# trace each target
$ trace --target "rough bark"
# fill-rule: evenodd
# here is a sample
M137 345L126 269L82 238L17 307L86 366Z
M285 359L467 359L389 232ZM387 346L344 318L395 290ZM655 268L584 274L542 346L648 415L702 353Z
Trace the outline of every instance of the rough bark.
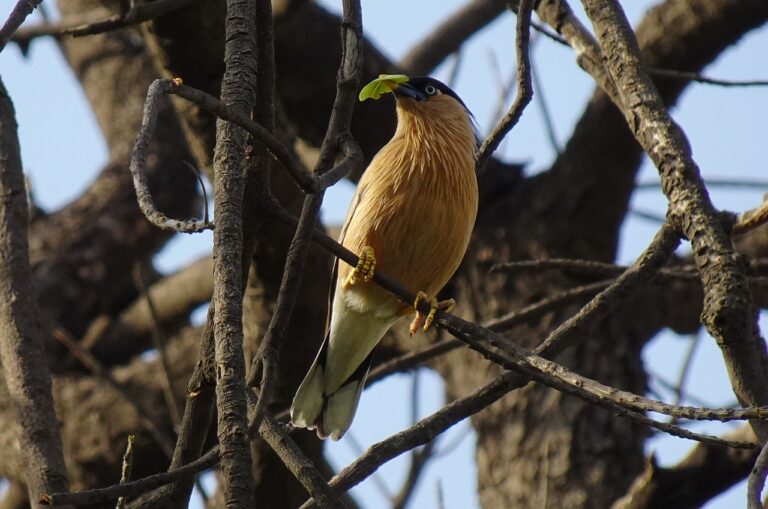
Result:
M23 172L14 108L4 85L0 80L0 194L3 198L0 206L0 354L5 382L13 408L13 422L18 433L15 437L26 458L23 471L30 500L35 501L43 494L68 489L68 481L51 390L51 376L45 356L44 339L40 326L38 310L32 285L27 236L28 222L27 194Z
M521 181L517 172L491 170L481 176L483 199L476 237L459 279L446 291L466 305L460 312L480 322L582 280L557 273L488 277L487 267L496 261L563 256L612 260L642 152L605 94L595 92L561 157L547 173ZM112 153L112 162L81 198L63 210L35 222L30 238L34 276L45 321L81 337L93 318L117 316L116 327L133 312L137 294L130 277L133 261L146 260L168 237L153 228L139 215L123 158L135 135L146 87L156 73L130 29L114 34L64 41L71 62L91 101ZM476 417L480 495L483 506L609 507L643 470L642 445L646 432L619 418L549 390L529 385ZM316 144L322 139L331 111L340 48L338 19L310 1L275 2L278 79L278 126L280 139ZM603 322L583 346L558 359L583 374L642 394L646 377L638 355L646 341L665 325L684 331L697 328L701 302L700 286L674 283L661 292L649 287ZM72 374L56 378L54 386L74 488L101 486L116 481L126 433L142 429L142 420L112 390L92 376ZM768 8L761 0L669 0L652 11L637 30L649 66L699 70L748 30L765 22ZM218 96L224 52L224 1L195 2L146 26L143 33L156 67ZM322 336L330 261L325 253L311 251L300 296L285 344L272 409L286 407ZM244 305L246 355L252 356L270 318L292 232L278 223L259 224L253 267ZM155 195L168 215L187 216L194 208L194 180L180 161L192 159L171 108L160 124L153 174ZM292 507L304 500L303 490L262 441L252 446L257 499L266 507ZM352 130L369 158L390 137L395 118L385 101L366 101L356 112ZM437 363L453 396L466 393L497 373L470 353L457 352ZM111 372L149 402L164 430L170 429L154 364L137 359ZM214 118L178 101L187 140L203 166L209 167L213 158ZM166 468L167 461L148 433L139 432L134 478ZM571 307L509 332L509 336L530 347L577 308ZM122 363L149 343L140 330L126 336L136 343L117 346L109 339L95 352L108 363ZM175 388L180 395L193 364L199 332L185 336L185 349L173 352ZM273 170L273 190L279 200L296 214L302 197L281 167ZM14 428L0 431L0 441L10 453L0 459L1 474L15 480L24 460L11 443ZM397 68L368 42L364 78ZM666 104L674 104L687 83L661 78L655 82ZM765 227L739 241L751 253L766 253ZM322 444L309 433L295 437L315 461L321 459ZM65 15L76 15L97 4L80 0L61 3ZM0 422L10 422L9 397L0 394ZM207 433L197 429L202 450ZM168 507L161 497L154 507Z
M30 232L30 255L35 285L44 323L51 328L62 327L78 338L91 320L101 314L111 315L136 298L137 292L132 280L132 268L135 261L147 261L169 238L169 234L151 226L139 212L127 167L127 157L138 128L147 87L156 74L141 45L126 31L66 41L62 43L70 64L81 82L110 148L110 161L83 194L64 208L34 223ZM198 207L195 179L183 161L193 161L184 141L174 111L168 106L161 115L156 142L153 146L149 172L150 186L159 207L169 215L185 217L194 213ZM91 2L75 0L61 3L62 15L76 17L93 6Z
M489 266L497 261L565 257L612 260L642 153L626 127L625 120L601 91L594 94L563 152L550 171L524 181L519 187L482 206L474 243L460 279L461 301L470 303L463 312L481 322L540 299L543 287L549 292L574 283L559 275L486 277ZM543 506L556 507L607 507L627 490L629 484L643 468L642 449L645 431L545 388L530 386L511 395L472 420L478 432L478 464L480 503L485 507ZM652 12L652 18L638 26L638 38L649 66L700 69L734 41L766 20L765 5L758 2L715 2L704 0L692 7L690 2L667 1ZM557 359L581 373L614 386L642 392L646 381L640 357L642 345L664 326L675 322L669 305L657 300L644 310L641 320L628 308L609 317L582 346ZM454 397L487 381L494 371L472 354L457 352L437 365L447 381L449 395ZM532 347L575 309L545 317L539 324L514 329L508 337ZM686 83L664 81L658 87L667 104L674 104ZM711 25L721 21L724 8L729 14L729 23L718 24L721 30L713 31ZM684 24L678 20L684 9L690 15ZM691 307L699 307L694 298Z

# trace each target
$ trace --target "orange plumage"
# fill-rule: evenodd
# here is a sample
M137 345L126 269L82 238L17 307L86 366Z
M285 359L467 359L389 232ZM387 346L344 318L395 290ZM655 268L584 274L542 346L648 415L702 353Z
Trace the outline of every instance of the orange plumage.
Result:
M410 289L423 291L433 298L448 281L460 264L469 241L477 213L478 193L475 172L475 135L470 114L454 93L440 82L427 78L414 78L396 88L398 125L394 136L373 159L360 181L342 230L340 242L356 254L371 248L376 260L375 269L395 279ZM318 435L338 439L351 424L370 361L371 352L386 331L402 316L415 311L372 282L359 281L349 285L349 275L353 268L343 264L338 264L328 337L295 397L292 409L293 424L318 429Z

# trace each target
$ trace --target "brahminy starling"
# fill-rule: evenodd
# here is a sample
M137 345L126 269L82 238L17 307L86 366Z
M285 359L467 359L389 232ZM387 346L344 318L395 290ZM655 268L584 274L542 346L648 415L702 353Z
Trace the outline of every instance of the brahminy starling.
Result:
M335 279L332 289L330 316L325 341L292 401L291 418L294 425L316 430L319 437L339 440L351 425L371 363L373 349L392 325L403 316L416 312L411 327L412 335L422 326L427 331L437 309L450 309L454 301L437 302L435 297L456 271L465 253L477 215L478 191L475 170L476 137L472 115L457 94L440 81L426 77L409 78L403 75L383 75L363 89L361 100L392 91L396 99L397 127L394 136L375 156L361 178L342 229L339 242L360 256L355 268L336 262L334 267ZM374 271L379 271L418 293L417 302L407 306L371 281ZM432 311L425 316L415 308L421 298L430 301Z

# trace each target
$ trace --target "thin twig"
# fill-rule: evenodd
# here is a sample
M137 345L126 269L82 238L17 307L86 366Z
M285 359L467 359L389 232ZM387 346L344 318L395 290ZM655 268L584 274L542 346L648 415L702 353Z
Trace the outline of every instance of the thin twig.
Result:
M683 81L692 81L701 83L726 87L743 87L768 86L768 80L728 80L712 78L704 76L699 73L651 67L652 68L648 68L648 73L653 76L657 76L675 79Z
M8 18L0 29L0 53L4 49L10 39L27 17L43 0L18 0Z
M189 101L219 118L233 123L244 129L257 141L265 146L270 152L285 168L303 191L307 193L315 192L313 177L291 153L279 139L272 134L263 126L252 120L247 115L234 111L218 99L204 92L177 82L166 80L157 80L166 84L161 86L164 93L172 93Z
M134 441L136 436L128 434L126 451L123 456L121 473L120 484L124 484L130 480L133 463ZM119 497L115 509L124 509L125 505L125 497Z
M194 0L157 0L150 2L131 2L131 9L98 21L78 21L64 25L45 23L20 30L13 36L13 41L23 45L35 38L49 36L57 38L69 35L75 37L99 34L142 23L165 15L184 6Z
M507 0L473 0L463 5L440 24L406 53L399 65L409 75L426 75L436 68L446 57L460 50L461 46L475 33L483 28L495 19L505 11Z
M690 343L681 367L677 382L674 388L674 395L673 404L678 405L682 402L686 395L685 392L685 387L691 367L692 367L694 355L697 347L701 340L701 327L692 336ZM678 418L674 416L670 420L670 424L676 424Z
M481 173L488 160L511 129L515 126L533 95L530 72L529 39L529 25L533 0L520 0L516 29L517 76L518 81L516 98L507 114L492 131L482 144L477 153L477 172Z
M752 298L743 265L736 253L731 239L705 188L685 134L669 115L663 100L647 73L639 46L626 15L616 0L583 0L585 10L592 23L601 45L604 65L623 97L622 108L629 129L656 166L663 183L663 190L668 199L670 219L691 244L694 260L700 272L704 291L704 299L701 320L720 347L734 391L744 405L760 406L768 404L768 381L763 364L765 345L757 324L758 314ZM768 435L768 425L759 421L752 421L756 433L763 443Z
M147 95L142 123L131 156L130 169L140 209L151 223L162 229L186 233L193 233L215 228L208 220L200 221L195 219L177 220L169 218L157 209L148 187L148 182L145 175L146 163L152 138L160 107L159 103L178 83L171 80L156 80L150 85Z
M704 178L704 182L707 188L717 187L753 190L756 188L768 189L768 180L752 179L738 179L719 177L712 177L708 178ZM661 180L657 180L641 182L635 185L635 190L657 190L662 188Z
M219 450L217 446L197 460L177 469L148 476L144 478L122 484L117 484L107 487L84 491L68 493L56 493L47 495L39 501L41 505L58 506L67 504L84 505L91 505L107 503L117 499L121 496L130 497L136 496L146 492L193 476L198 473L210 468L217 464L219 460Z
M311 240L319 214L326 187L342 177L339 167L346 171L362 160L362 152L351 139L350 128L354 106L357 98L356 93L362 72L362 56L363 46L361 9L359 0L343 0L342 36L343 52L338 74L336 98L315 171L319 179L323 179L327 173L335 172L328 180L318 180L318 191L305 197L299 222L289 248L275 310L255 357L247 385L252 385L259 370L258 364L262 363L264 375L254 418L254 426L258 428L271 396L271 378L278 361L280 349L284 340L299 293L302 277ZM334 168L334 161L340 147L346 154L345 160Z
M130 407L135 410L147 431L167 457L171 458L173 451L173 439L164 432L160 424L155 422L150 411L144 405L141 398L137 398L124 386L115 379L109 371L91 353L87 351L67 332L60 328L51 330L51 335L68 349L73 356L96 377L114 389Z
M764 444L748 477L747 486L747 497L748 509L763 509L764 507L761 498L762 493L768 473L768 443Z
M160 363L161 371L161 384L171 420L175 430L180 422L180 416L179 409L174 394L172 383L171 368L165 350L165 346L167 341L163 332L158 312L151 294L144 281L142 273L142 263L137 260L134 264L133 274L135 283L140 293L144 296L150 316L152 326L150 335Z
M551 147L556 155L560 155L562 149L558 141L554 126L555 122L549 109L543 89L543 84L539 77L536 65L531 65L531 74L532 84L535 91L536 102L538 106L542 117L549 142Z
M741 235L760 226L768 222L768 200L766 200L757 208L746 212L740 215L737 221L733 226L732 231L734 235Z
M490 329L496 331L506 330L520 323L527 322L570 303L581 301L586 297L595 295L599 292L604 290L612 285L613 280L604 280L580 286L579 286L556 293L549 297L518 310L514 311L490 321L485 325Z
M376 471L371 474L370 478L374 486L386 500L391 500L393 497L386 483L382 477L380 472ZM345 435L345 441L349 446L355 456L358 457L364 454L365 449L352 431L348 431Z

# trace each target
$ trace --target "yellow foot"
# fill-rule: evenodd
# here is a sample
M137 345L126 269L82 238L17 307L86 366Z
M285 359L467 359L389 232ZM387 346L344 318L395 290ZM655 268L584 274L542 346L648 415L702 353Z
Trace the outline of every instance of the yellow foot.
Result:
M433 322L436 313L438 309L449 312L454 308L456 303L454 299L449 299L438 302L434 297L430 298L425 292L419 291L413 305L416 310L416 315L411 324L410 325L410 331L411 335L415 334L420 327L426 332ZM418 304L423 300L430 301L430 312L426 315L418 310Z
M376 261L373 248L369 246L364 246L361 251L357 265L354 269L350 271L343 286L345 288L355 285L361 282L368 282L373 278L376 264Z

